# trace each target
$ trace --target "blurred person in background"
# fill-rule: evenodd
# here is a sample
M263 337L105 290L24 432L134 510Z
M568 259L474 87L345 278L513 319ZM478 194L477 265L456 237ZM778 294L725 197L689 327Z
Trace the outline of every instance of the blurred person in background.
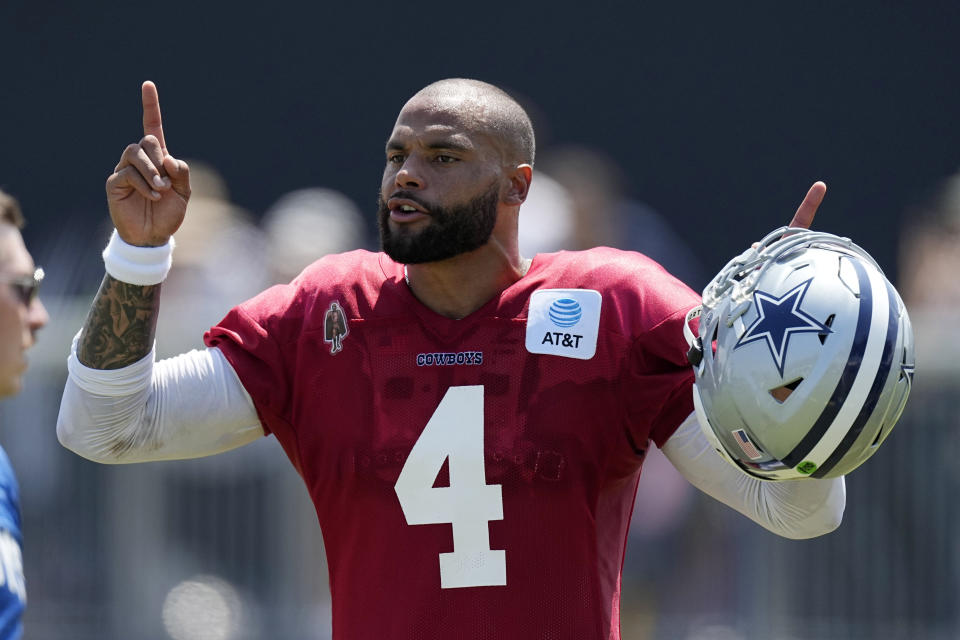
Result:
M252 214L232 201L227 183L217 168L206 162L191 159L191 216L186 218L176 234L177 257L164 284L164 297L167 302L160 310L157 340L160 358L175 355L195 346L197 331L209 327L224 315L238 300L247 299L269 285L266 235L254 221Z
M18 201L0 190L0 397L7 397L19 393L22 387L22 378L27 368L26 351L36 342L36 334L49 320L47 313L37 294L43 275L43 270L36 267L20 233L24 220ZM19 639L23 633L21 620L26 601L26 593L22 562L22 535L18 485L10 462L4 450L0 446L0 640Z
M289 192L277 200L265 213L261 223L267 239L267 259L271 276L270 284L290 282L305 268L320 257L359 248L366 248L369 244L366 221L355 203L345 195L330 188L306 188Z
M693 484L778 535L797 539L819 536L838 527L845 503L844 478L767 483L740 473L714 452L693 415L692 378L681 326L699 296L646 257L609 248L521 258L516 224L533 177L534 135L527 113L505 92L481 81L453 79L430 84L406 102L387 141L378 215L384 253L355 251L322 258L287 285L274 286L233 310L205 336L208 348L154 363L153 341L162 284L172 261L171 237L185 217L191 191L189 166L167 151L155 85L142 85L144 138L126 148L106 187L115 234L104 254L107 274L71 351L57 432L64 446L105 464L210 456L274 433L310 491L323 530L330 567L334 638L619 638L620 571L632 501L646 451L656 444ZM546 331L547 313L583 314L588 340ZM817 182L802 203L791 225L809 227L826 187ZM613 311L599 314L603 296Z
M911 318L916 330L916 359L922 363L928 374L960 374L960 345L953 335L953 328L960 317L960 210L960 171L941 182L932 198L923 204L908 211L904 218L907 222L901 235L899 285L903 292L905 302L911 310Z
M564 250L582 250L603 246L640 252L662 265L673 275L695 290L701 290L708 280L708 275L697 255L661 213L643 202L628 195L624 186L626 179L620 167L607 155L595 149L578 145L565 145L548 149L542 154L538 154L537 178L532 184L520 223L520 247L523 254Z

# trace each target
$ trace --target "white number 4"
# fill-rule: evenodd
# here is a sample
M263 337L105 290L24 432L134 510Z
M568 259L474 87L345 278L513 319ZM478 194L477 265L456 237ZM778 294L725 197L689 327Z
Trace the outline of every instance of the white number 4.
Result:
M503 519L501 485L486 485L484 458L483 386L459 386L448 389L410 453L395 485L395 489L408 525L452 523L454 552L439 554L441 588L506 585L505 551L490 549L488 521ZM434 487L435 482L444 462L449 457L449 487Z

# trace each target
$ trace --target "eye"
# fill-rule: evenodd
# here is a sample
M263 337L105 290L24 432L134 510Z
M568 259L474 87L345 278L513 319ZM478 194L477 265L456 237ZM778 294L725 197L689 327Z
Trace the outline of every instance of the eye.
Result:
M440 155L435 156L435 161L442 164L452 163L458 161L458 158L448 155L442 154L438 154Z
M405 159L404 154L400 153L390 153L387 157L387 162L394 164L402 164Z
M14 284L13 287L21 301L25 306L29 306L35 296L36 289L34 286L25 284Z

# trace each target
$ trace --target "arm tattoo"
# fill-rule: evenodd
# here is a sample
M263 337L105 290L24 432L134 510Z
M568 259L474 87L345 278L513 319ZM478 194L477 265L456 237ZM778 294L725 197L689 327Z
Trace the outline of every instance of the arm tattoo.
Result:
M106 275L90 309L77 348L77 358L86 366L98 369L115 369L127 366L141 359L149 353L153 343L158 315L161 285L142 286L125 283Z

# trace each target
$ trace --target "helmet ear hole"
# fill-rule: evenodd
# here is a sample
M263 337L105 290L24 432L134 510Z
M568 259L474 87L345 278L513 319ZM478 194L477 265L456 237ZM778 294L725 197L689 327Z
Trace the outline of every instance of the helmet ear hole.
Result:
M914 365L910 360L910 355L911 355L906 347L904 347L901 360L900 372L898 380L902 381L906 379L908 384L912 384L912 377L914 370Z
M880 430L878 430L877 434L870 446L873 448L877 447L882 441L888 431L887 425L883 425Z
M779 403L785 402L796 388L805 380L801 377L791 382L769 390L769 394Z

